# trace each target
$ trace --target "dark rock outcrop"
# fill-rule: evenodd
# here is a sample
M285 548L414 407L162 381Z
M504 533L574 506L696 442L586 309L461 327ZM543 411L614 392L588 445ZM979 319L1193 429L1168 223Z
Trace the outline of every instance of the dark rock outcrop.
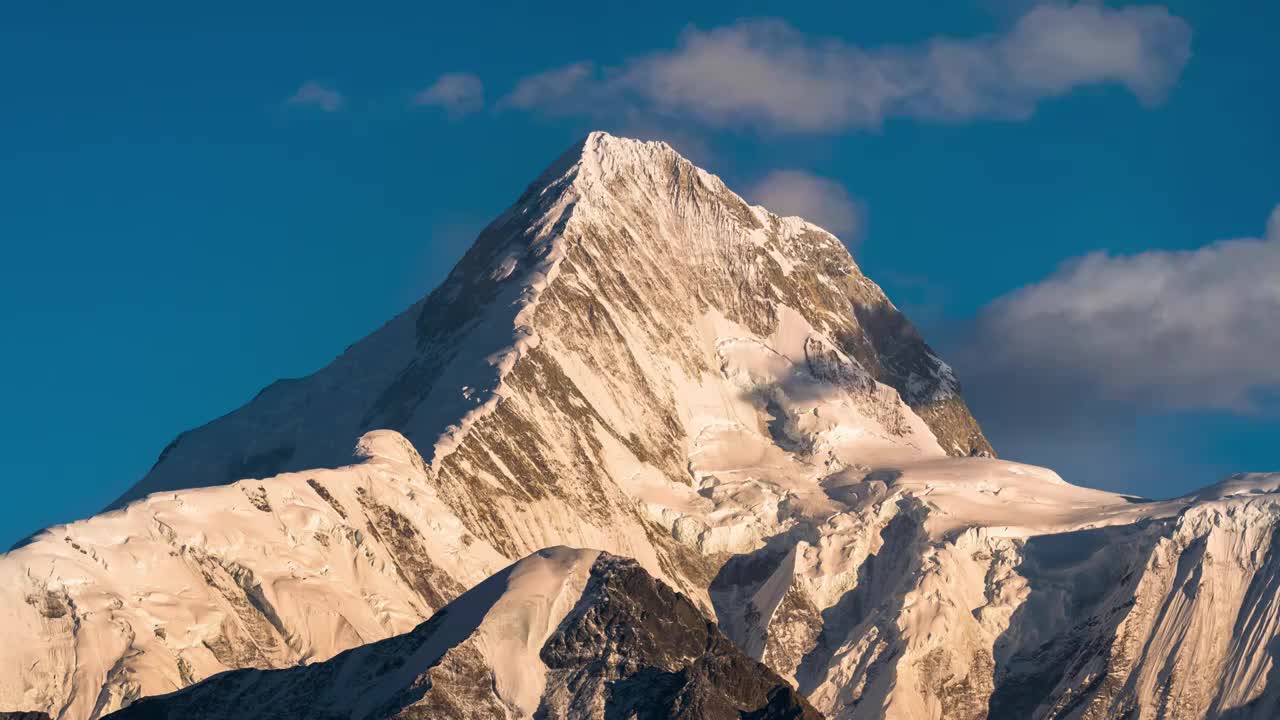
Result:
M535 717L544 720L605 720L613 718L711 720L818 720L822 716L772 670L743 654L684 596L651 577L636 561L600 553L593 563L579 599L540 650L546 673L518 674L521 683L546 681ZM280 670L241 670L220 674L170 695L142 699L108 717L118 720L309 720L470 719L520 717L520 713L498 695L496 675L478 629L508 588L507 581L529 557L473 589L409 633L347 651L326 662ZM538 555L585 553L560 547Z

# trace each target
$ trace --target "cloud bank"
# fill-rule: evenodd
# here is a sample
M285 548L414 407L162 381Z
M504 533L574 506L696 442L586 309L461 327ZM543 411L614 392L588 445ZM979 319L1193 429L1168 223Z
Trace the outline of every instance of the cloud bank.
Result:
M751 202L762 205L775 213L799 216L822 227L850 244L857 240L862 227L864 214L859 203L853 199L840 183L799 170L775 170L747 189L746 196Z
M1263 399L1280 397L1280 226L1280 208L1273 210L1262 236L1221 241L1190 251L1151 251L1125 257L1095 252L1067 263L1046 279L992 302L980 318L974 351L985 359L980 372L994 379L1076 396L1077 401L1097 400L1187 410L1253 412Z
M748 125L777 131L804 132L875 128L894 116L934 121L960 121L981 118L1021 119L1033 114L1039 102L1085 86L1120 85L1146 104L1157 104L1175 83L1190 55L1190 27L1158 5L1111 8L1102 5L1053 3L1034 7L1003 33L963 39L940 37L916 45L866 49L837 40L809 37L779 20L748 20L709 30L688 28L673 49L635 57L618 66L600 67L587 61L522 78L500 105L557 114L599 114L603 108L625 108L694 119L713 127Z

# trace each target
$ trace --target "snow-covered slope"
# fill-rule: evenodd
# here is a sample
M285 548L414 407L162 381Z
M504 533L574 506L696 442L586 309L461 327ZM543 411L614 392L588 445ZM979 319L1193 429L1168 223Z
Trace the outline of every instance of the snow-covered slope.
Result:
M274 384L242 409L180 437L112 512L44 532L0 560L0 709L38 710L70 720L98 717L143 696L169 692L236 667L286 668L405 633L457 595L517 559L550 546L594 547L627 558L687 596L751 657L761 659L835 718L1063 717L1268 717L1276 641L1272 547L1280 475L1240 476L1185 498L1153 503L1068 485L1049 470L993 459L950 371L832 236L811 224L751 206L666 146L593 134L554 164L480 238L440 288L313 376ZM346 449L359 437L357 465L347 465Z
M559 547L542 550L516 563L476 586L409 633L354 649L325 662L286 670L246 670L222 674L174 694L144 700L110 716L119 720L224 720L344 718L375 720L386 718L532 718L583 720L638 716L648 718L796 720L820 717L787 683L765 666L742 655L687 599L660 584L632 561L592 551Z
M393 431L367 433L358 446L359 465L153 496L120 510L52 530L0 560L0 709L41 709L58 718L95 717L143 695L171 691L218 672L241 667L282 667L329 657L341 650L407 631L462 592L510 561L468 532L448 510L426 479L426 467L412 446Z

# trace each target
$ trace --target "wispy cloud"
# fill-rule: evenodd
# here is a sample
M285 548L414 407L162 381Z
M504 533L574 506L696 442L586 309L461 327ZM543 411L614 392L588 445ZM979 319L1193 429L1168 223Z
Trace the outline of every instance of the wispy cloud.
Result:
M1280 209L1274 209L1262 237L1224 240L1190 251L1151 251L1125 257L1096 252L1069 262L1046 279L1001 298L988 307L980 319L975 347L982 360L972 366L1016 394L1015 385L1034 389L1034 395L1065 395L1074 403L1090 401L1136 403L1145 407L1240 412L1256 411L1259 399L1280 397L1280 255Z
M442 75L432 84L412 97L412 104L419 106L433 106L443 108L452 115L463 115L479 111L484 105L484 90L482 81L476 75L468 73L448 73Z
M325 112L336 112L344 107L345 99L341 93L320 83L313 81L308 81L299 87L287 100L287 104L302 107L316 108Z
M605 84L597 78L595 65L590 62L581 62L528 76L518 81L514 89L499 101L500 107L512 107L529 110L542 109L554 112L558 108L568 111L585 110L592 94L609 92Z
M1090 85L1121 85L1146 104L1158 103L1176 81L1190 55L1190 28L1184 21L1158 6L1107 7L1102 5L1053 3L1034 6L1003 33L964 39L940 37L916 45L866 49L837 40L807 36L779 20L750 20L708 30L690 28L682 34L675 48L635 57L614 68L582 62L523 78L500 105L554 113L598 114L623 108L691 118L715 127L742 125L792 132L874 128L891 116L954 122L982 117L1015 119L1030 116L1041 101Z
M799 216L822 227L848 243L856 242L862 226L864 213L861 206L840 183L799 170L776 170L765 176L747 189L746 197L778 214Z

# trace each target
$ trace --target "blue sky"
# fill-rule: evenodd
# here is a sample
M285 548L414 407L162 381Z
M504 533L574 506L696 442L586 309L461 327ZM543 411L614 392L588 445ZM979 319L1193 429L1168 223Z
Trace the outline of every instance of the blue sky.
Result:
M1002 456L1053 466L1072 482L1156 496L1177 494L1237 470L1280 469L1276 402L1280 385L1280 224L1267 236L1267 219L1280 200L1280 48L1273 42L1280 6L1267 2L1076 5L999 0L859 2L787 8L773 3L565 3L517 5L394 3L223 3L215 11L167 3L25 3L0 10L0 296L6 503L0 506L0 545L45 525L94 513L140 477L175 434L235 408L273 379L310 373L435 285L482 227L563 149L592 128L665 139L752 199L810 213L843 230L859 261L958 367L975 411Z

